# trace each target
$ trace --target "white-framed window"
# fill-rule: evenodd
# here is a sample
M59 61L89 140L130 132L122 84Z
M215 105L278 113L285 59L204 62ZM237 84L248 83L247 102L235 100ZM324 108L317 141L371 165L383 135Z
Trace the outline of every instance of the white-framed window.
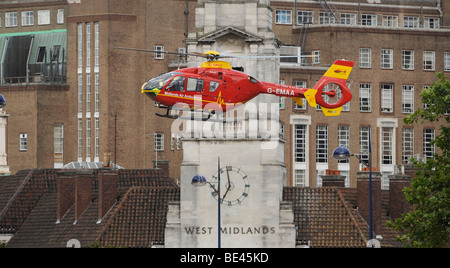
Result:
M381 49L381 68L384 69L393 69L393 50L391 49Z
M382 26L384 27L393 28L397 28L398 26L398 16L388 15L383 15L382 18Z
M154 58L157 59L164 59L164 53L161 53L157 52L155 53L154 54ZM155 46L154 49L156 51L164 51L164 46Z
M99 49L100 51L99 44L99 34L100 36L99 29L99 22L94 22L94 29L95 33L94 34L95 38L94 43L95 41L95 71L98 72L99 72Z
M335 17L330 14L331 13L325 12L319 12L319 24L332 24L336 23L336 21Z
M77 82L78 90L78 114L80 115L83 111L83 78L82 74L78 74L78 84Z
M305 187L306 185L306 171L301 169L295 169L294 172L294 181L293 183L295 187Z
M319 163L327 163L328 161L328 126L324 125L317 125L316 128L316 162Z
M292 64L296 65L302 63L301 53L301 49L300 47L288 46L283 46L281 47L280 48L280 56L284 56L284 57L280 59L280 63L283 64Z
M383 165L392 165L393 163L393 135L394 129L391 127L382 127L381 130L381 158L382 156L381 163Z
M338 146L341 147L349 148L350 144L350 127L348 126L338 126ZM339 160L338 163L349 163L349 159L344 159L346 160Z
M293 104L294 102L294 110L306 110L307 106L307 103L306 98L302 98L303 105L302 106L298 105L294 100ZM294 86L297 87L306 88L306 81L294 81Z
M82 72L83 62L83 25L82 23L78 23L77 26L77 31L78 39L77 37L78 45L78 73L80 73Z
M359 148L360 146L359 153L362 161L368 161L369 157L369 132L371 131L371 127L369 126L362 126L360 127L359 136Z
M91 78L91 74L86 74L86 113L90 113L91 111Z
M384 113L392 113L393 111L393 85L391 84L382 84L381 87L381 112Z
M402 88L402 113L407 113L407 114L415 112L414 111L414 85L403 85Z
M297 24L304 24L308 23L313 24L314 22L314 12L312 11L298 11L297 14Z
M164 151L164 134L162 133L154 133L154 150L157 151Z
M359 67L362 68L371 68L371 48L360 48L359 51Z
M340 23L346 25L356 25L357 23L357 17L355 13L341 13L340 16Z
M22 26L33 26L34 24L34 11L24 11L20 14L22 14Z
M38 13L38 25L49 25L50 23L50 10L39 10Z
M23 152L26 151L27 151L28 147L28 136L25 132L24 134L20 134L19 137L20 141L19 139L19 151Z
M322 176L325 175L326 175L326 171L328 168L328 164L324 163L326 164L317 164L316 167L316 186L318 187L322 187Z
M414 157L414 129L412 128L403 128L402 131L402 163L405 164L409 163L409 160Z
M359 101L359 111L362 112L371 112L371 84L367 83L360 83L359 88L359 94L360 92Z
M65 20L64 13L65 15L64 9L58 9L57 12L57 24L64 24Z
M81 162L83 157L83 122L82 118L79 118L78 121L78 161Z
M439 18L433 17L425 17L424 20L424 28L433 29L441 28L440 27L440 22Z
M411 16L404 16L403 21L403 27L408 28L419 28L419 17Z
M17 27L18 25L18 16L17 12L8 12L6 13L5 14L5 27Z
M299 163L305 163L306 161L306 129L307 129L306 125L295 124L294 129L294 162Z
M86 118L86 162L91 162L91 118Z
M275 19L276 24L281 24L288 25L292 24L292 11L290 10L276 10L276 14Z
M174 151L175 149L176 138L176 134L174 133L172 133L171 136L171 151Z
M312 64L320 64L320 59L321 53L320 55L320 50L314 50L316 51L312 51Z
M423 70L432 71L436 70L435 69L435 52L433 51L424 51L423 54Z
M91 66L91 23L86 23L86 71L87 73L90 72Z
M95 103L94 105L95 111L93 112L98 113L100 112L100 99L99 101L100 95L99 88L100 84L99 79L99 74L97 73L95 73L95 84L94 86L95 90L95 94L94 99Z
M405 70L414 70L414 50L402 50L402 69Z
M445 52L444 55L444 71L450 71L450 52Z
M348 111L346 112L350 111L350 102L347 102L347 103L343 105L342 111ZM342 92L339 90L337 90L337 99L341 99ZM350 89L351 87L351 82L346 81L348 82L346 83L348 88Z
M78 74L78 112L80 115L83 111L83 78L82 74Z
M62 168L64 160L64 125L62 124L55 124L54 127L54 168Z
M369 14L362 14L361 17L361 25L370 26L377 26L377 15Z
M433 129L423 129L423 156L427 159L433 158L434 156L435 151L435 147L433 143L431 142L435 140L435 130Z
M98 162L100 157L100 120L99 118L95 118L95 134L94 132L95 138L95 152L94 150L95 158L95 162Z

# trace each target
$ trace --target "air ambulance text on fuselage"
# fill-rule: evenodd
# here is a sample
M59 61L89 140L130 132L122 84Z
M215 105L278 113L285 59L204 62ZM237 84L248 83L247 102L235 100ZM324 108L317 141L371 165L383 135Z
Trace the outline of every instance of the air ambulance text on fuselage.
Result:
M293 90L285 89L277 89L279 88L275 89L269 88L267 89L267 93L271 94L275 93L276 95L293 96L294 96L294 92Z

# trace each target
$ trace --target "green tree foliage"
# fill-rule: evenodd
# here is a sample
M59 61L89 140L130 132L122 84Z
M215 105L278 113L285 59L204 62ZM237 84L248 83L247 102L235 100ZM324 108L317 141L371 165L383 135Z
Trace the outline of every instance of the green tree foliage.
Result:
M439 133L433 142L438 149L433 159L429 159L424 163L413 159L414 165L418 170L415 178L412 179L411 186L403 190L406 196L407 202L412 206L412 211L403 215L393 223L388 224L403 234L398 238L410 247L424 247L429 248L450 246L450 164L450 118L449 114L450 110L450 83L443 74L437 74L438 80L429 89L423 89L421 95L425 108L416 110L414 113L404 119L405 124L423 123L424 121L437 122L442 122Z

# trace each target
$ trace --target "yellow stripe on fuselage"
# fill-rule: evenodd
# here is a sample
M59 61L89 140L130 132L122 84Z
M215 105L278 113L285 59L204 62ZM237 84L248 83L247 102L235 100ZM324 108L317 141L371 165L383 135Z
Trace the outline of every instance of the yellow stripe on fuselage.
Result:
M175 98L188 100L195 101L200 101L208 103L218 103L217 101L213 101L205 100L201 98L195 99L197 98L190 98L178 96L162 94L163 95L159 95L159 97L163 97L162 96L166 97L170 97ZM227 103L223 102L219 104L232 105L236 105L241 103Z
M328 77L341 79L346 80L347 80L352 70L352 67L334 64L333 64L325 74L324 76Z

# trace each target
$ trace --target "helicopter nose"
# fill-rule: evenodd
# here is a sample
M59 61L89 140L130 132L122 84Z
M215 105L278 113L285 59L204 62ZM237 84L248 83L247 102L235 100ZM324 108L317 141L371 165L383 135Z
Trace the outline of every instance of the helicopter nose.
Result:
M146 94L149 97L153 99L155 99L158 94L159 94L161 90L158 89L151 86L149 81L148 83L144 83L142 87L141 92Z

